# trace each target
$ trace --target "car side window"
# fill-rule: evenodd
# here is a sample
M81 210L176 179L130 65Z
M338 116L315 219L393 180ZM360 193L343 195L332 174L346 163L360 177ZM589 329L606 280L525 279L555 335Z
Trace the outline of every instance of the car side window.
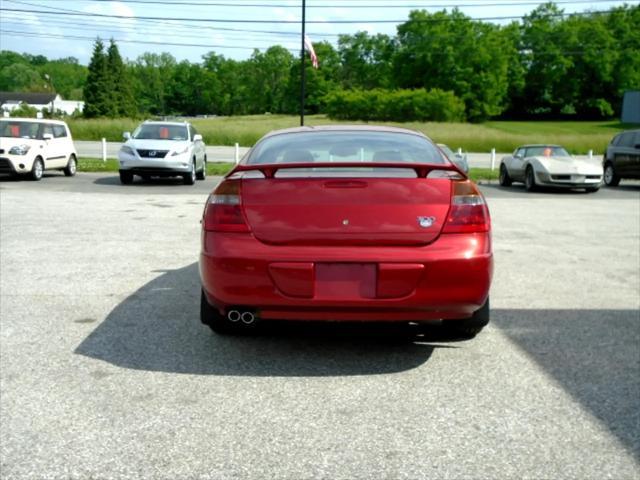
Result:
M54 138L62 138L67 137L67 133L65 127L61 125L53 125L53 134Z
M193 126L189 126L191 141L193 141L196 134L197 134L197 130Z
M622 134L617 146L624 147L633 147L634 132L628 132Z
M45 137L43 136L47 134L54 136L53 135L53 129L51 124L44 124L42 125L41 134L41 138Z
M525 154L525 149L521 148L518 148L514 156L518 156L524 158Z

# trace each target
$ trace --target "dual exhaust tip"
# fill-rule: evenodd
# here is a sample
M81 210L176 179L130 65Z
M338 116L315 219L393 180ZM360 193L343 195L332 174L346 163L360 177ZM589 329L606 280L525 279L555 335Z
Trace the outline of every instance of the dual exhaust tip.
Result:
M246 325L250 325L256 322L256 318L253 312L248 311L230 310L227 314L227 318L230 322L235 323L241 322Z

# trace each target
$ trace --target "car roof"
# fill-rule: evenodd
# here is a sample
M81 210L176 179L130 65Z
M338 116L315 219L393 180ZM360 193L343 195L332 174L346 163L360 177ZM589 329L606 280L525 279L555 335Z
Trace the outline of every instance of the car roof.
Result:
M64 121L49 119L39 119L29 118L11 117L6 118L0 118L0 121L15 121L35 123L51 123L61 125L67 125Z
M184 121L172 121L152 120L147 120L142 123L145 124L152 124L156 125L158 124L163 125L167 125L184 126L189 124L188 122Z
M275 130L268 133L262 138L266 138L277 135L295 133L326 132L379 132L396 133L409 134L425 138L429 138L421 132L413 130L396 127L369 125L323 125L319 126L306 126Z
M561 145L555 144L526 144L528 145L524 145L517 147L517 149L524 148L543 147L547 147L556 148L554 147L565 148Z

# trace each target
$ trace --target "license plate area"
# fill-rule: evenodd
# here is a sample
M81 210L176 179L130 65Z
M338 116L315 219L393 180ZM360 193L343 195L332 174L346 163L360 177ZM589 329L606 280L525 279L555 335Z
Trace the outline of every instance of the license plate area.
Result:
M374 263L317 263L315 266L315 297L318 299L356 299L367 298L371 299L376 297L376 287L377 265Z

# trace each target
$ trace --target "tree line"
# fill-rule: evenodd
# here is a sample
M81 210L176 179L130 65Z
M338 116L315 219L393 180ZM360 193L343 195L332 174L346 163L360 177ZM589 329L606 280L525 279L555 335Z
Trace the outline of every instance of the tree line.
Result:
M327 113L336 118L385 119L433 119L482 121L491 118L607 118L618 114L625 90L640 88L640 6L625 5L602 12L567 15L552 2L539 6L520 21L502 25L475 20L456 10L430 13L424 10L413 10L394 36L362 32L340 36L336 47L327 42L313 43L321 65L317 71L307 62L306 113ZM281 46L273 46L263 52L255 50L249 59L239 61L211 52L203 56L201 62L178 61L170 54L145 53L134 61L123 63L113 40L105 52L102 42L97 40L84 84L85 116L228 115L271 113L296 114L299 106L301 60ZM4 88L5 71L0 76L0 89Z

